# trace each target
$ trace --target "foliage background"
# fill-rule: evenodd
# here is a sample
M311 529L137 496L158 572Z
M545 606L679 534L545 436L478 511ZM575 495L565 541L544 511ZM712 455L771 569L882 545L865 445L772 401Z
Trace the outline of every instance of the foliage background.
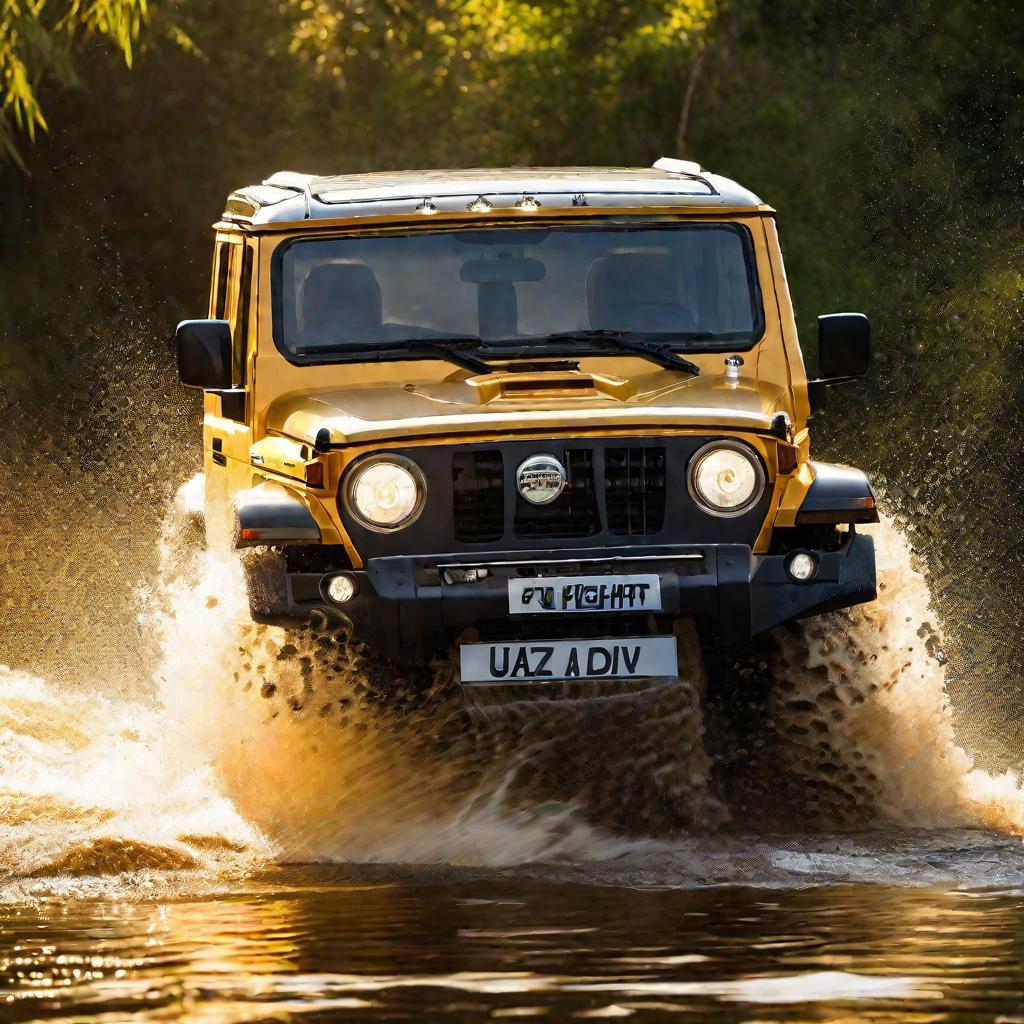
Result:
M928 565L937 608L946 626L954 702L987 732L994 761L1021 763L1024 746L1024 608L1020 530L1024 418L1024 224L1020 212L1024 157L1024 24L1013 0L684 0L677 2L566 0L532 4L500 0L121 0L0 0L0 142L8 156L0 168L0 565L11 660L74 675L86 646L100 644L111 674L146 645L127 616L89 614L98 594L122 594L126 610L152 571L157 513L168 493L197 466L196 402L172 380L171 325L204 309L210 249L208 229L226 192L281 168L319 171L492 164L645 164L664 154L691 157L748 185L777 207L805 351L813 364L814 318L820 312L862 308L873 320L876 360L869 382L835 397L816 434L818 456L854 462L875 473Z

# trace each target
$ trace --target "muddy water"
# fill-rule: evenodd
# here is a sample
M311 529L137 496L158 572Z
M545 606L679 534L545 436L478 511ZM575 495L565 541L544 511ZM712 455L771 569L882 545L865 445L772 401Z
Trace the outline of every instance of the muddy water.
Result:
M930 1019L959 1007L988 1019L1024 1017L1020 956L1024 883L1024 792L1012 771L982 771L964 746L983 749L984 736L955 735L944 688L945 654L923 576L897 530L878 527L881 598L872 605L782 631L745 663L704 665L685 623L678 628L683 679L668 688L609 696L570 693L506 702L465 700L447 661L401 677L367 661L350 647L341 622L291 632L248 624L237 562L205 548L195 527L202 480L183 486L163 524L160 571L139 597L139 622L158 655L115 687L71 685L20 670L0 671L0 965L11 1018L263 1020L302 1016L352 1020L381 1012L398 1019L565 1016L663 1016L685 1010L697 1019Z
M12 996L4 1008L4 1020L195 1021L441 1021L628 1019L639 1021L1019 1021L1024 997L1024 895L943 892L873 885L776 891L741 887L656 890L591 883L582 886L511 872L391 870L287 869L247 884L229 898L191 898L155 903L45 903L1 913L5 948L0 954Z

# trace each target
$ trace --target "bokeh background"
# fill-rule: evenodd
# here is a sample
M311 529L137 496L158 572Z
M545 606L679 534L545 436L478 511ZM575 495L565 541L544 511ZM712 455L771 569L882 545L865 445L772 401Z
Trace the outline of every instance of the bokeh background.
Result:
M1024 560L1020 509L1024 500L1024 21L1014 0L682 0L678 2L456 0L6 0L0 11L0 660L55 678L118 686L139 677L154 648L136 617L138 598L154 578L159 521L169 495L199 467L198 400L173 379L171 341L175 322L204 312L213 222L228 191L284 168L322 173L377 169L516 164L648 164L663 154L691 158L744 183L777 208L805 354L813 366L817 313L863 309L874 323L875 364L867 382L834 394L814 436L817 456L856 463L872 473L927 568L963 740L991 767L1024 764Z

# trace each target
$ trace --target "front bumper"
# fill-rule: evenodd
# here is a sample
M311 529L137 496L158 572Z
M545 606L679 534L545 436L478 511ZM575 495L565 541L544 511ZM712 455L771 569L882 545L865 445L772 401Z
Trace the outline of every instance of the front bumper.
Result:
M840 550L814 553L819 567L812 581L795 582L785 569L792 554L758 555L742 544L613 547L569 552L563 549L370 558L364 570L352 572L359 588L356 596L339 608L323 598L323 572L289 572L283 617L304 619L317 608L341 613L352 622L354 637L399 663L421 663L465 629L493 623L540 638L556 628L560 635L571 635L575 627L615 632L624 617L620 614L579 614L510 615L508 601L508 580L515 576L592 574L659 573L662 583L663 620L686 615L714 621L723 644L742 644L780 623L872 600L876 596L873 540L850 530ZM487 575L475 582L452 582L446 567L487 569Z

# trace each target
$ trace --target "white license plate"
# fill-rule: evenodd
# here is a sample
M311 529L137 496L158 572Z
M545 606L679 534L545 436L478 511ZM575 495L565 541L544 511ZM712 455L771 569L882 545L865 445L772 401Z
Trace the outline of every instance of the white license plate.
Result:
M560 613L637 612L662 610L660 579L657 574L644 575L590 576L515 578L509 580L509 611L514 614L555 612Z
M461 645L461 678L463 683L511 683L523 681L555 681L577 679L674 677L678 675L676 639L670 636L637 638L620 638L605 640L563 640Z

